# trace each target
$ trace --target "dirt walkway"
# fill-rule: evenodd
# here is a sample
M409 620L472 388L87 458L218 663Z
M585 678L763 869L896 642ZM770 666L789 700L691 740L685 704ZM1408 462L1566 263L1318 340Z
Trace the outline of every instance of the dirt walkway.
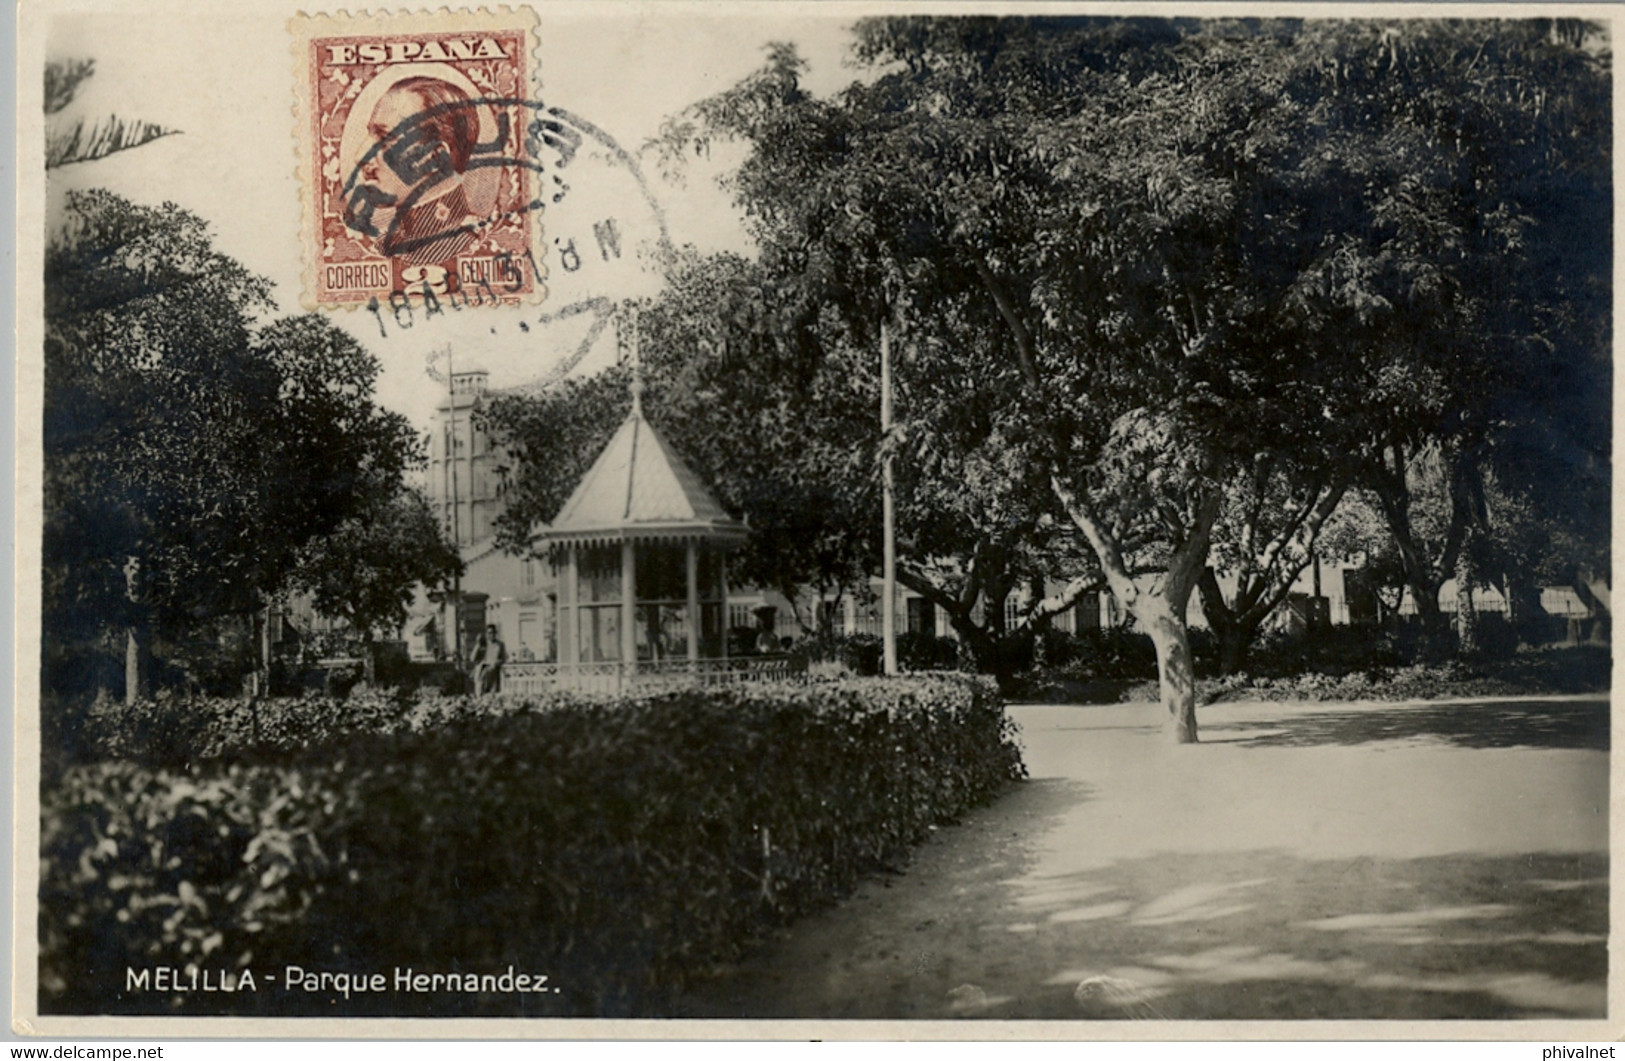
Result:
M1602 1017L1606 985L1609 713L1606 698L1448 704L1225 704L1202 709L1203 745L1179 748L1163 742L1155 706L1016 706L1032 780L923 845L905 874L867 883L839 907L799 923L742 964L697 987L681 1006L680 1016L936 1019L952 1017L1293 1019Z

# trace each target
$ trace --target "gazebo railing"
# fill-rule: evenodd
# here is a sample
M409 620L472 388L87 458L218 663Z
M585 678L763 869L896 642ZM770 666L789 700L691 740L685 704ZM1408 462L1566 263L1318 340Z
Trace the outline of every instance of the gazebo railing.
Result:
M634 680L684 679L702 684L717 684L740 681L784 681L796 676L792 670L789 657L782 653L721 659L637 661Z
M569 663L509 662L504 665L501 683L503 691L522 694L537 693L560 687L586 691L617 692L629 686L645 689L652 686L714 685L743 681L788 681L802 676L792 668L789 657L783 653L722 659L638 661L630 667L618 661Z
M558 683L557 664L550 662L526 661L522 662L508 662L503 665L500 681L502 691L506 693L531 694L541 693L555 688Z

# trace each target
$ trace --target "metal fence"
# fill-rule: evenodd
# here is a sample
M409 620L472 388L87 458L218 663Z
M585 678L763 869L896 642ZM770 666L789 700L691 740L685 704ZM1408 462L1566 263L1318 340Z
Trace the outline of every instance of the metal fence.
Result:
M629 665L616 661L573 663L520 662L504 664L501 685L504 693L537 694L557 688L597 692L618 692L633 688L642 691L663 687L707 686L744 681L787 681L800 677L785 654L772 654L723 659L639 661Z

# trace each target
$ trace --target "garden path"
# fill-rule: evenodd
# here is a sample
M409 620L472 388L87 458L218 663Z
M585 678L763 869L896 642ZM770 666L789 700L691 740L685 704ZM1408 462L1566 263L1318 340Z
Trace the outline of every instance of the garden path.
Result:
M1032 777L998 802L935 834L901 875L869 880L838 907L800 921L739 964L694 987L673 1016L824 1019L1166 1019L1591 1018L1603 1016L1607 971L1609 710L1605 696L1403 704L1220 704L1201 709L1202 745L1175 747L1162 736L1155 705L1013 706Z

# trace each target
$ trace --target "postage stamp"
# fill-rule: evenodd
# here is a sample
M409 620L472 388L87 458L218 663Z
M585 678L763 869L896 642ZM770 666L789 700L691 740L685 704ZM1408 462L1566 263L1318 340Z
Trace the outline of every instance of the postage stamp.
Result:
M288 23L295 40L299 174L305 214L303 299L307 307L354 307L386 300L395 292L422 292L479 305L539 301L545 294L539 254L541 225L538 173L525 103L534 75L535 16L531 11L483 10L421 14L297 17Z

